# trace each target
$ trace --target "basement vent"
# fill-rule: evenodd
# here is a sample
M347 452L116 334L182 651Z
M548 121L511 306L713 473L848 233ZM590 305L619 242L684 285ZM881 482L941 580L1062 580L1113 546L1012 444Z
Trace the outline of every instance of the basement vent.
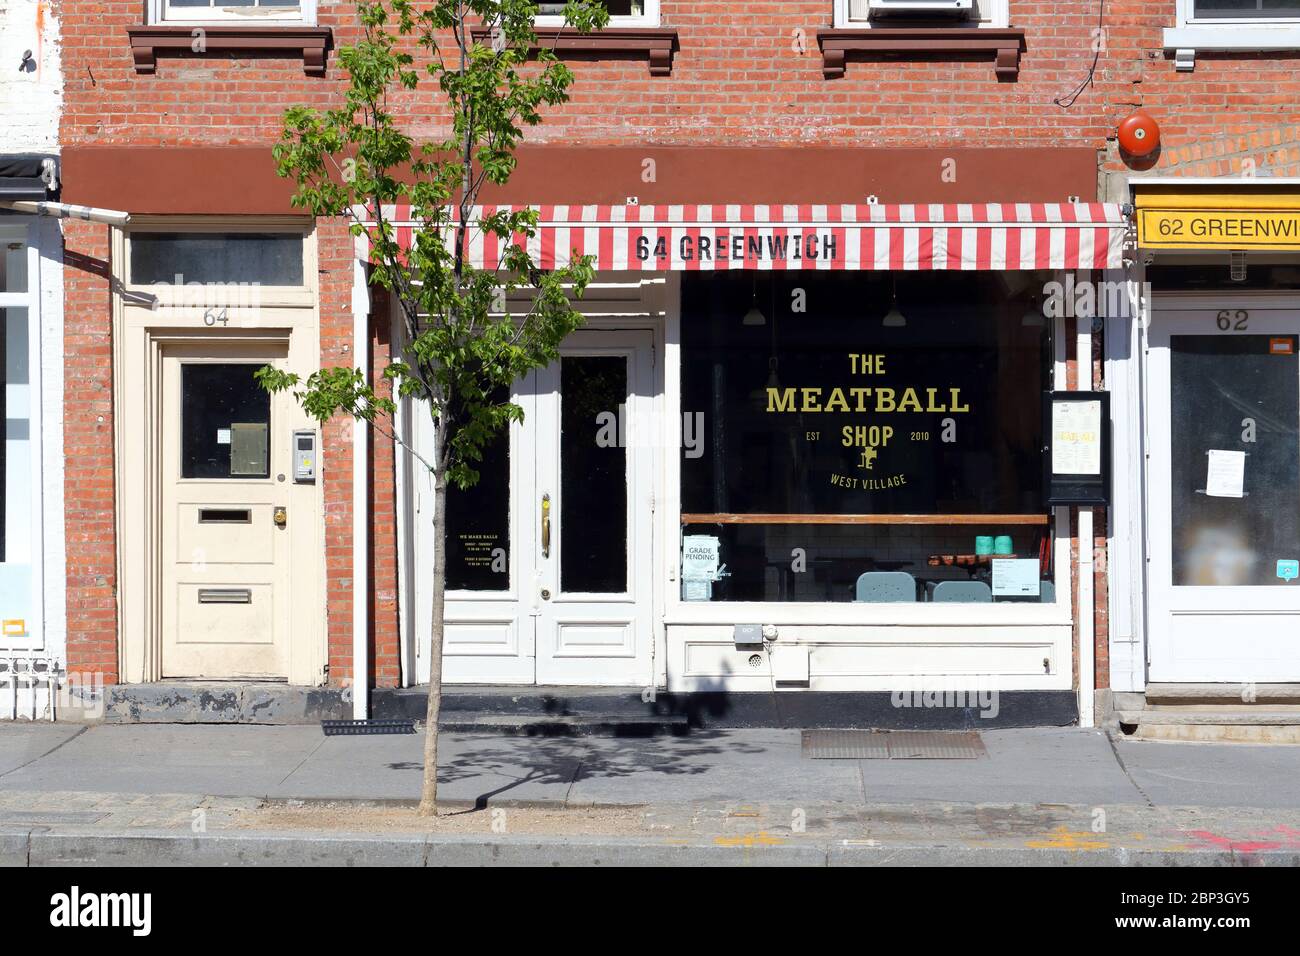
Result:
M802 736L802 757L809 759L975 759L986 756L986 750L978 732L845 730L804 730Z

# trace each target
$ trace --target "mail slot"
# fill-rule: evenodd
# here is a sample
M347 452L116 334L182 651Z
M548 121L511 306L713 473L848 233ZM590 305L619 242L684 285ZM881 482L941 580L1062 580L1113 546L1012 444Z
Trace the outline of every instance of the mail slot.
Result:
M199 510L199 523L251 523L252 518L251 509L224 509L203 508Z
M202 604L250 604L252 596L251 589L243 588L230 588L214 589L198 589L198 601Z

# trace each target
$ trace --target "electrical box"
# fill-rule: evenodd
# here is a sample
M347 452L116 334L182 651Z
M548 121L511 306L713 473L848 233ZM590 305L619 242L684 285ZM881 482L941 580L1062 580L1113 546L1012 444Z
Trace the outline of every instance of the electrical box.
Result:
M315 483L317 470L317 450L316 431L308 429L293 431L293 477L295 483Z
M762 645L764 641L762 624L735 624L733 631L734 644L739 645Z

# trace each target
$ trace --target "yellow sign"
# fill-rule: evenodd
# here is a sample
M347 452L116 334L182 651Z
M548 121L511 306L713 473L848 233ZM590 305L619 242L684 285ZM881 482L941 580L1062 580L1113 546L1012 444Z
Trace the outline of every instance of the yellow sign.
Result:
M1300 210L1176 209L1139 209L1138 214L1138 244L1142 248L1300 250Z
M1187 187L1159 186L1139 187L1135 198L1139 247L1157 249L1213 249L1300 250L1300 192L1293 187L1260 184L1247 190L1209 192Z

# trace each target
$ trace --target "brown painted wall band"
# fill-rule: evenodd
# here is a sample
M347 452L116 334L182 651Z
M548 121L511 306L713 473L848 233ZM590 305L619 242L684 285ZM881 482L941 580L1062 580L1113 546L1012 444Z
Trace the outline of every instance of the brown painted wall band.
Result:
M480 199L486 203L623 204L630 196L642 203L860 203L873 194L883 203L996 202L1064 202L1072 195L1089 202L1097 198L1097 152L1091 148L867 149L828 147L653 147L527 146L519 151L519 169L506 189L484 189ZM293 185L277 176L269 147L128 147L90 146L67 148L63 154L63 201L123 210L140 215L283 215L297 212L290 204Z

